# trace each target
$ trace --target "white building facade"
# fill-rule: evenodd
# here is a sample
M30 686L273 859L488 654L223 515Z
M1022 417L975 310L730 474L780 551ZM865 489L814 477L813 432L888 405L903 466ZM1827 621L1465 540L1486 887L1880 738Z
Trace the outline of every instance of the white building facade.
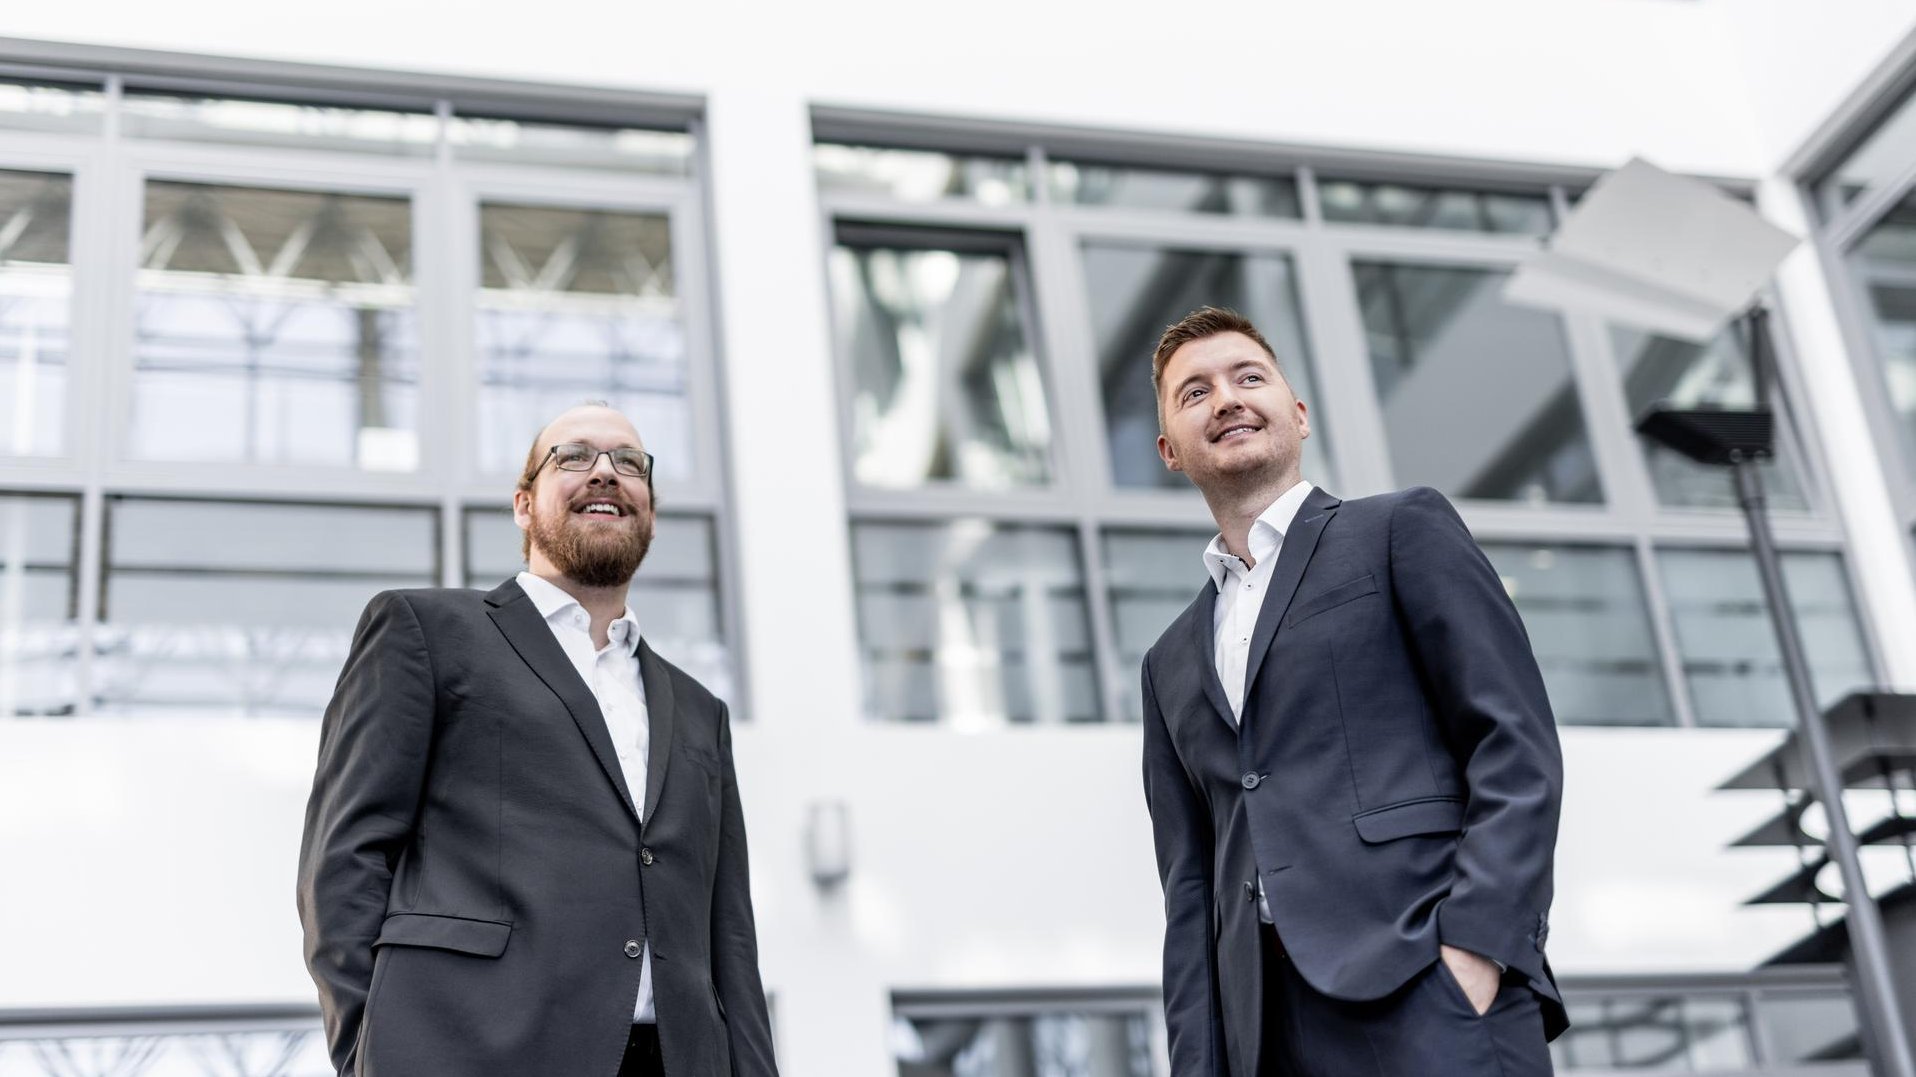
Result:
M1639 441L1631 419L1654 399L1733 403L1750 391L1741 351L1504 305L1499 286L1597 176L1634 155L1715 182L1806 240L1775 279L1784 437L1765 481L1821 697L1916 686L1916 22L1905 4L1622 0L1220 7L1173 13L997 3L912 19L880 4L615 8L572 0L449 26L439 14L348 1L294 32L254 6L202 0L168 10L6 12L0 21L0 722L0 1073L102 1072L155 1030L221 1031L248 1053L237 1069L192 1068L205 1041L154 1040L144 1072L321 1072L313 1038L247 1039L307 1027L292 875L321 709L365 598L386 586L490 586L520 567L508 496L526 445L547 416L588 397L626 408L658 458L659 534L632 598L648 639L733 703L767 988L785 1072L822 1077L1161 1074L1161 906L1140 782L1137 660L1204 580L1198 557L1212 530L1200 498L1155 463L1148 358L1159 328L1202 302L1236 305L1264 327L1315 418L1305 473L1343 497L1426 483L1455 499L1527 619L1562 728L1567 782L1550 957L1579 1006L1564 1071L1862 1072L1840 975L1760 966L1815 926L1802 904L1744 905L1797 863L1792 851L1725 849L1779 808L1776 797L1714 791L1793 721L1730 482ZM1909 882L1902 852L1871 853L1885 892Z

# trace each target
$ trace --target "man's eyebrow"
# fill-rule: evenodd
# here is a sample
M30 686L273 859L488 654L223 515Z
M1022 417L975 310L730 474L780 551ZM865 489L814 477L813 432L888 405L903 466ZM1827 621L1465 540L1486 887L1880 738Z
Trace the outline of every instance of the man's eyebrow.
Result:
M1228 369L1230 373L1237 373L1247 368L1257 368L1261 373L1276 368L1269 360L1260 358L1245 358L1234 363ZM1193 383L1205 380L1209 375L1200 372L1189 375L1174 386L1174 393L1181 395L1184 389Z

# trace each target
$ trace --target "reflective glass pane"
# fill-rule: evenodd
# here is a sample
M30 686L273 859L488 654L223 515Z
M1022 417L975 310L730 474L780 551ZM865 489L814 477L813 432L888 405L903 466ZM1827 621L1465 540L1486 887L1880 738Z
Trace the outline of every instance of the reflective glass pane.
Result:
M1749 1071L1756 1063L1747 1006L1740 995L1625 995L1608 997L1577 997L1567 1003L1572 1027L1551 1045L1553 1061L1560 1072L1621 1071L1700 1073Z
M643 638L662 656L687 671L720 698L735 699L732 658L720 616L716 537L712 520L706 516L663 514L656 517L653 542L629 589L627 602L640 624ZM508 510L468 509L465 515L465 586L489 590L523 570L522 535Z
M1050 190L1057 202L1242 216L1295 218L1301 215L1295 183L1288 178L1181 171L1077 162L1057 162L1050 167Z
M587 399L605 399L633 420L663 479L683 479L693 474L693 434L688 393L687 343L676 285L669 218L664 215L485 203L480 210L481 289L476 302L481 464L487 472L517 474L538 431L557 414Z
M1505 303L1500 294L1508 273L1500 270L1358 261L1353 267L1396 484L1432 486L1453 497L1519 501L1593 503L1603 499L1584 424L1563 328L1556 315Z
M1665 592L1697 720L1701 725L1794 727L1795 717L1753 555L1743 550L1664 549L1658 552ZM1827 706L1851 692L1875 683L1840 557L1834 553L1792 552L1783 555L1785 581L1803 640L1819 705Z
M1833 216L1866 192L1890 184L1916 163L1916 94L1904 99L1818 186L1819 200L1826 216Z
M900 1077L1155 1077L1149 1018L1144 1013L1044 1013L1028 1015L937 1016L933 1017L900 1016L893 1018L892 1043Z
M55 456L64 450L72 276L69 250L73 180L65 175L0 170L0 456Z
M1748 408L1754 405L1754 387L1747 350L1734 326L1704 345L1621 326L1611 326L1611 338L1633 420L1659 402L1680 408ZM1669 507L1739 508L1729 469L1698 463L1639 434L1637 438L1660 503ZM1777 456L1759 465L1771 508L1802 513L1808 510L1801 471L1787 414L1778 410Z
M106 95L100 90L92 87L28 83L0 80L0 127L15 129L73 132L98 132L102 126Z
M315 716L328 701L363 606L379 590L437 584L437 513L434 509L116 498L109 500L100 630L94 668L95 710L114 715L255 716Z
M1023 158L958 155L928 151L823 143L814 146L813 161L820 191L881 195L905 201L921 203L952 199L975 201L989 206L1029 201L1030 193L1029 167Z
M1866 297L1866 310L1890 405L1900 424L1903 449L1908 459L1916 466L1916 196L1911 196L1891 210L1857 245L1850 256L1851 266Z
M77 499L63 496L0 496L0 718L21 715L68 715L76 709L79 697L77 666L80 643L75 612L75 586Z
M1838 993L1767 994L1759 1000L1758 1009L1768 1043L1776 1055L1770 1062L1780 1065L1863 1059L1858 1017L1851 997Z
M1201 531L1168 532L1112 530L1102 535L1107 594L1118 654L1116 675L1121 721L1138 721L1142 714L1140 671L1144 655L1176 617L1211 583L1201 560L1213 533Z
M854 523L854 564L868 706L872 717L898 721L943 721L959 728L984 728L1007 723L1057 723L1101 720L1082 572L1074 533L1065 528L1004 526L969 519L943 523Z
M1050 425L1045 378L1023 320L1022 290L1010 253L839 246L833 250L830 264L838 345L845 351L853 382L854 476L871 486L910 487L951 479L968 486L996 488L1049 482Z
M439 118L431 113L348 108L266 100L137 93L129 93L121 99L122 132L131 136L312 149L330 149L424 157L434 154L439 134Z
M127 450L134 459L351 466L372 470L414 470L418 464L417 423L418 338L408 199L148 181L135 324L135 371Z
M1204 304L1230 307L1250 318L1271 345L1298 398L1314 409L1318 404L1310 350L1298 302L1295 271L1290 257L1280 254L1241 254L1172 250L1090 243L1083 250L1086 290L1099 362L1109 456L1116 485L1189 489L1188 477L1166 469L1154 446L1158 435L1157 402L1150 379L1152 356L1163 329ZM1303 443L1303 473L1318 484L1333 484L1321 409L1312 411L1312 436Z
M1511 193L1464 189L1449 189L1331 179L1318 181L1319 201L1325 221L1508 234L1545 235L1555 227L1549 197L1543 193Z
M582 126L497 118L454 117L448 125L448 140L455 155L465 159L532 163L557 166L601 168L673 176L691 175L695 142L688 132L630 128Z
M1558 723L1581 725L1667 725L1675 722L1635 556L1630 549L1583 546L1486 543L1483 547L1524 620Z

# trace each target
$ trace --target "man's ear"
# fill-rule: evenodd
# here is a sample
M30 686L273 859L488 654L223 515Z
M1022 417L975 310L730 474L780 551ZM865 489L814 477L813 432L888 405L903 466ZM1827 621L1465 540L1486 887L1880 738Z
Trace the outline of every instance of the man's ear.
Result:
M1160 434L1156 442L1159 455L1168 470L1180 473L1183 469L1177 458L1175 449L1164 435Z
M513 496L513 513L515 522L522 531L530 526L530 514L531 494L528 490L516 489Z
M1300 430L1300 440L1306 439L1311 435L1308 409L1302 400L1296 401Z

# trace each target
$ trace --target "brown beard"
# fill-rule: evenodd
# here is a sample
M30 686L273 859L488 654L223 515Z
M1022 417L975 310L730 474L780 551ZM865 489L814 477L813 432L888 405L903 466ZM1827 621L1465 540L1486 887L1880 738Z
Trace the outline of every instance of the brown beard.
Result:
M637 516L636 525L631 531L600 535L591 533L598 525L584 525L569 508L555 518L532 509L530 529L531 541L542 551L560 573L584 586L598 588L626 586L647 554L654 530L654 520L650 511Z

